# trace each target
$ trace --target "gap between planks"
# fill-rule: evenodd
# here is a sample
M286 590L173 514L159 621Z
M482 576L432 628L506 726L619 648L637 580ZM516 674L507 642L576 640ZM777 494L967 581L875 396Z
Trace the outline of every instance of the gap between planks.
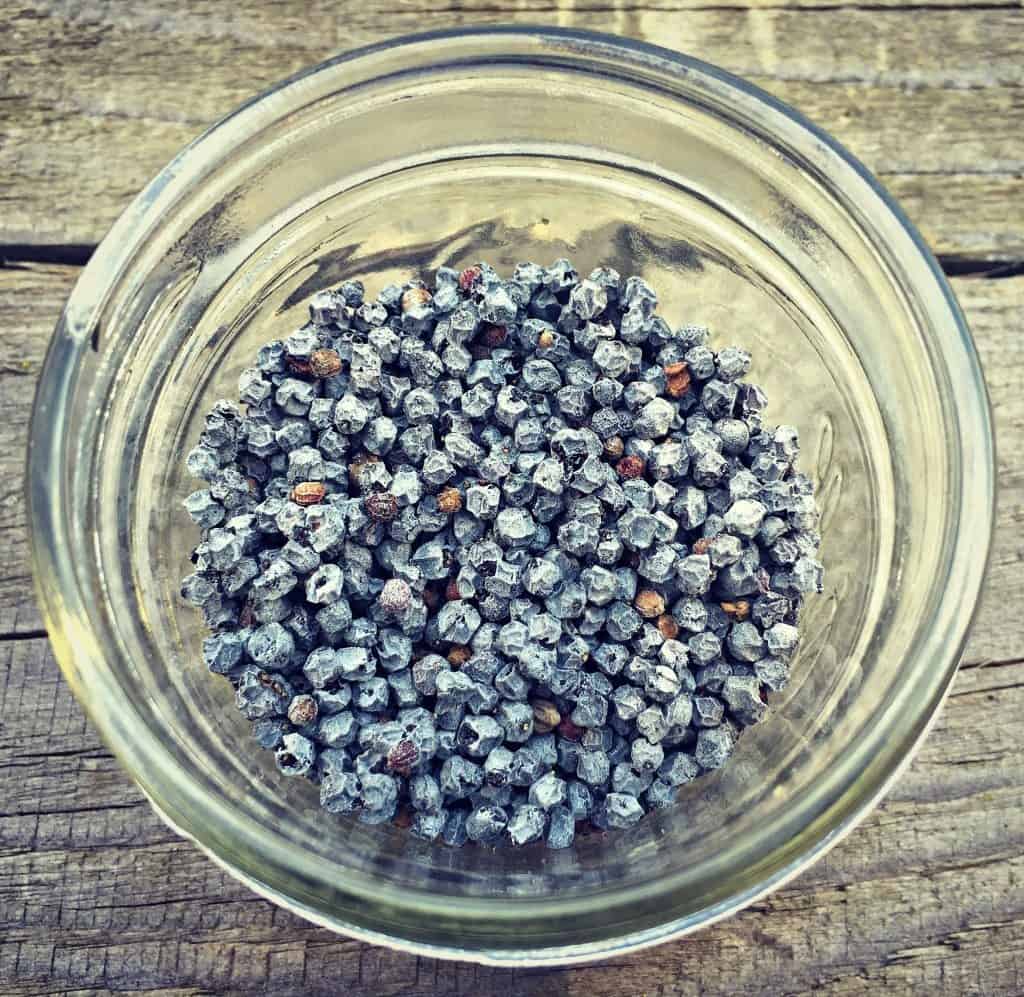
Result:
M23 264L38 264L83 266L87 264L98 244L71 243L67 244L0 244L0 268L21 269ZM1010 258L978 258L968 254L940 254L936 258L946 277L978 277L988 279L1004 279L1024 275L1024 259Z

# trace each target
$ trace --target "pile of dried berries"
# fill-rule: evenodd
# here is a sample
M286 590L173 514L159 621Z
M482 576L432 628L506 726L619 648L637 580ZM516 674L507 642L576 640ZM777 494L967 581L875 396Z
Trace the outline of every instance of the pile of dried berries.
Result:
M437 273L432 292L422 281L387 287L371 302L355 280L313 296L308 325L264 347L238 384L245 414L227 400L216 403L187 468L209 484L184 503L203 533L181 594L202 611L213 633L203 644L209 670L228 677L262 747L274 750L281 773L313 779L324 808L372 823L396 820L425 839L568 846L580 821L600 829L629 827L649 809L670 804L676 787L724 764L741 729L762 719L768 694L786 683L802 596L822 587L811 479L796 471L797 432L762 426L763 392L742 380L752 360L741 348L709 349L704 327L671 328L655 312L657 295L643 280L600 268L582 281L566 259L546 267L522 263L507 281L485 264Z

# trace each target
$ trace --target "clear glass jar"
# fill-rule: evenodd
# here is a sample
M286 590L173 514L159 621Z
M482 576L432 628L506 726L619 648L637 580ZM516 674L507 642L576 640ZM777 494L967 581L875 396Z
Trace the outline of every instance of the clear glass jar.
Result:
M620 39L554 30L510 29L429 35L381 45L318 66L244 106L179 154L128 209L86 267L56 331L40 385L31 433L29 487L38 591L61 668L103 736L164 817L230 871L267 896L333 929L420 952L510 964L581 961L674 937L733 911L799 872L852 827L884 790L924 733L952 677L981 584L992 524L993 450L984 386L973 345L949 288L919 237L877 183L831 139L769 96L698 61ZM313 290L357 277L371 290L430 268L486 259L500 266L561 256L643 274L659 291L668 320L711 325L717 342L749 347L776 420L797 424L822 503L827 591L808 605L804 642L790 684L763 725L745 733L729 766L680 790L677 804L625 832L584 838L568 851L452 849L322 813L313 785L280 777L233 706L230 686L203 670L200 620L176 595L196 535L180 504L192 487L182 464L211 402L235 394L235 379L261 342L300 325Z

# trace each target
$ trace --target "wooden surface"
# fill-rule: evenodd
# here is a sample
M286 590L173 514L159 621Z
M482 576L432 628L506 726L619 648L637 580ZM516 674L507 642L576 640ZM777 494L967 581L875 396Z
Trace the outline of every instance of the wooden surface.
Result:
M0 994L233 994L471 995L895 994L1024 995L1024 585L1024 8L1002 0L873 0L861 5L822 0L667 0L607 2L384 0L257 3L216 0L155 0L7 3L0 6L0 527L5 563L0 572ZM163 828L98 739L58 674L31 598L21 481L26 419L49 332L85 258L130 197L180 146L252 92L334 52L403 32L509 20L604 29L677 47L749 77L832 131L884 179L943 259L983 354L998 431L1000 496L996 540L984 604L951 697L920 754L880 808L823 861L772 897L690 939L613 962L563 971L507 972L404 956L332 936L256 898Z

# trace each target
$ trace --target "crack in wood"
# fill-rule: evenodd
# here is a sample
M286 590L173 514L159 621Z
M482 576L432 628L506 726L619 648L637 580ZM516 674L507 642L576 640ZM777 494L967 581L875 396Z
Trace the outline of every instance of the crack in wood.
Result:
M976 661L966 662L962 663L959 670L963 672L992 668L1010 667L1022 664L1024 664L1024 657L1015 657L1007 659L980 659Z
M959 256L945 255L937 258L945 274L950 277L966 277L990 279L1006 279L1024 275L1024 260L1016 259L989 259L985 260L973 259L968 256Z
M147 805L143 798L135 801L126 803L109 803L92 806L69 807L64 809L58 808L50 810L32 810L8 812L0 811L0 819L6 819L32 817L52 817L62 815L70 815L94 813L106 813L116 810L127 810L134 809Z
M1004 691L1024 688L1024 676L1020 681L991 686L985 686L980 688L965 690L958 692L955 691L950 694L950 698L958 698L988 694Z
M0 643L11 641L28 640L47 638L49 633L44 629L29 629L31 630L7 632L0 633Z
M25 243L0 245L0 268L13 269L23 269L23 264L34 263L83 266L88 262L96 248L96 244L44 244L36 245Z

